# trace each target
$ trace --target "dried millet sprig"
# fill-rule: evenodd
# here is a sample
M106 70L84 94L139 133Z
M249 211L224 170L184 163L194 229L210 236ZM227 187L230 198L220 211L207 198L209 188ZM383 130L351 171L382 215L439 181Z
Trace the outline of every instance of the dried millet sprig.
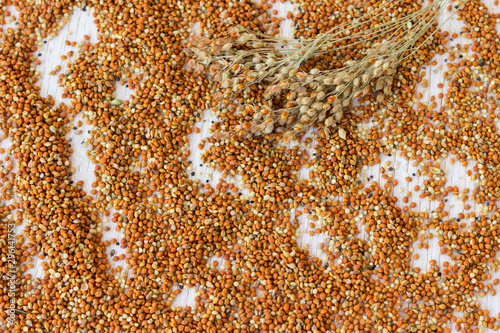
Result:
M382 102L391 91L393 76L400 62L408 57L434 35L430 30L436 23L436 19L444 9L446 0L439 0L412 13L366 30L358 29L394 7L401 1L389 2L388 6L345 24L338 26L326 33L319 34L316 38L299 43L295 40L285 39L252 32L240 27L233 28L228 37L211 40L197 35L191 39L189 47L195 57L187 64L200 72L208 68L213 80L219 82L220 90L215 93L215 98L223 104L228 104L252 85L264 83L266 89L263 96L264 104L257 106L249 105L245 106L253 115L253 119L242 123L234 128L235 134L241 137L276 134L278 138L288 142L302 135L314 124L319 124L326 136L342 117L344 108L348 107L355 98L373 93L377 93L377 101ZM307 73L301 71L301 66L313 57L326 53L337 54L337 58L342 59L342 49L361 46L361 59L345 61L342 67L335 70L323 71L313 69ZM273 46L279 41L294 45L295 48L277 49ZM284 107L277 109L273 108L273 99L280 99L284 101ZM415 45L427 34L423 44ZM346 45L341 44L347 40L351 41Z

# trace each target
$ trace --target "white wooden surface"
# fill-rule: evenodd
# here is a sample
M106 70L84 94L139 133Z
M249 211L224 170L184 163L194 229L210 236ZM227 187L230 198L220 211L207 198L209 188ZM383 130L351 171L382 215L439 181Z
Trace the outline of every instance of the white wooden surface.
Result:
M41 63L36 69L42 73L40 83L42 96L52 95L57 103L70 101L62 99L61 95L63 91L57 84L57 76L50 76L49 72L59 65L65 70L67 62L73 60L62 61L59 57L70 51L77 53L76 49L64 44L65 40L81 42L84 35L89 35L92 42L97 42L97 31L93 22L92 13L88 11L84 12L78 9L55 38L48 40L38 52ZM382 159L382 166L389 162L393 169L394 178L400 182L394 191L394 195L401 198L409 191L413 192L413 200L418 204L415 210L431 212L438 204L433 202L418 199L420 193L413 190L415 185L421 185L424 177L412 176L417 169L411 166L397 154ZM83 189L90 194L94 168L85 155L85 140L91 127L85 125L79 129L84 131L79 136L75 130L70 135L72 145L75 152L72 157L72 163L76 171L73 181L84 180ZM207 179L210 173L204 166L200 166L200 152L197 147L201 139L207 136L211 122L210 115L205 111L205 118L195 126L200 128L201 132L190 136L191 159L193 163L194 178ZM466 169L458 163L451 165L448 160L444 160L440 163L448 172L446 176L448 180L447 185L457 185L461 191L465 188L473 188L475 184L466 177ZM441 91L437 87L437 83L445 83L440 70L445 67L444 56L437 56L438 65L426 67L426 71L429 88L419 90L424 94L424 101L432 95L436 95ZM308 236L309 228L305 218L301 218L300 239L301 246L308 248L311 254L317 256L321 259L325 257L319 249L319 244L328 241L324 235ZM445 255L440 255L438 250L437 237L429 241L430 249L415 251L420 255L420 259L413 261L415 265L425 270L429 268L429 261L433 259L439 263L451 260ZM496 316L500 311L500 292L496 297L488 296L479 299L485 309L490 309L490 316ZM194 298L197 291L185 288L174 302L174 306L194 305ZM445 209L450 211L450 217L458 217L458 213L464 213L464 203L450 195ZM117 238L118 242L121 238L120 232L115 232L113 223L104 219L103 226L109 226L111 230L103 233L105 239ZM444 29L452 33L461 31L463 23L453 18L444 25ZM286 17L286 11L293 11L293 6L289 3L281 3L277 1L272 9L278 9L278 16ZM379 166L363 170L368 178L372 175L374 180L386 183L380 177ZM117 98L124 100L129 99L133 91L118 85L117 90ZM35 258L35 267L28 271L35 277L43 277L39 260ZM291 35L290 20L284 20L281 29L283 35ZM493 5L493 0L484 0L491 12L499 12L500 8ZM108 249L108 253L112 251L119 255L125 252L119 246L111 245ZM450 45L471 43L471 41L458 37ZM16 23L7 23L2 29L17 28ZM220 175L215 173L211 183L215 186ZM409 184L404 180L407 175L411 175L414 180ZM9 5L10 12L17 18L16 9ZM472 206L471 212L476 210L475 202L466 202ZM119 261L113 265L126 266L124 261ZM7 149L9 145L6 139L1 145ZM302 176L307 178L307 171L303 170ZM496 273L493 278L500 278L500 273ZM19 233L22 227L18 227Z

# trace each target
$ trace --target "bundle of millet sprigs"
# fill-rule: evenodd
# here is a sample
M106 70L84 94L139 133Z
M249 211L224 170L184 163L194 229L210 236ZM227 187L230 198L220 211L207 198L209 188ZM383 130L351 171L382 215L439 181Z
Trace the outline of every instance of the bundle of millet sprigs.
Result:
M368 95L375 96L378 102L383 102L386 96L391 94L393 78L399 64L420 48L425 43L431 42L437 27L437 19L446 6L447 0L439 0L415 9L412 13L381 24L375 24L367 30L360 29L374 22L377 16L395 10L404 3L400 0L393 0L386 6L369 12L363 16L338 26L309 40L300 40L273 36L249 30L240 26L231 29L226 37L214 39L196 35L191 38L187 48L193 57L187 64L199 72L209 72L215 84L213 94L221 108L232 103L254 85L259 85L264 88L263 102L257 105L251 104L241 105L254 116L228 131L216 133L221 140L231 136L235 139L259 135L274 136L285 143L301 137L313 126L320 127L321 136L328 136L336 127L337 122L343 117L343 113L357 98ZM310 59L326 53L332 54L342 65L334 70L321 70L313 68L306 72L303 67ZM343 61L343 50L355 47L360 48L361 58ZM339 128L339 135L345 138L345 132ZM275 47L284 44L286 48Z

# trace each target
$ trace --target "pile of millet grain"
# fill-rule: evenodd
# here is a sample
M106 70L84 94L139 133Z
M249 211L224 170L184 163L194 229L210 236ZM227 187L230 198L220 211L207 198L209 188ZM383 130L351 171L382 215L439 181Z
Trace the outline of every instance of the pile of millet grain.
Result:
M0 325L3 332L314 332L479 332L500 327L498 315L480 306L480 298L488 293L494 295L499 281L491 277L498 270L500 178L497 100L500 92L497 22L500 16L490 13L480 0L457 1L449 7L464 5L457 17L466 24L460 34L469 44L449 47L450 32L438 31L396 68L391 94L382 101L366 95L345 111L338 125L342 132L302 137L303 144L286 146L271 136L223 140L215 134L253 118L252 111L231 105L220 109L213 97L217 83L187 67L186 43L196 22L209 38L224 36L235 25L277 35L283 20L275 16L270 3L247 0L203 1L134 0L0 1L0 22L8 19L7 5L18 9L17 28L0 31L0 126L11 146L0 169L2 183L0 215ZM92 11L99 34L97 44L85 39L58 78L70 103L63 104L39 95L36 51L68 21L72 12L83 7ZM311 37L387 4L387 0L366 2L296 0L296 12L286 14L295 27L295 37ZM89 160L95 165L91 193L84 192L82 180L74 179L70 158L74 150L66 136L80 114L92 128L87 139ZM209 108L217 117L210 135L201 142L202 164L223 174L215 187L193 177L188 138ZM380 160L389 154L399 154L427 177L423 186L398 201L393 191L398 183ZM416 90L423 82L422 67L434 68L436 55L449 57L443 70L446 91L425 101ZM328 260L317 259L298 243L299 215L305 215L313 233L328 236L321 248ZM470 167L475 186L462 193L447 177L440 161L447 158ZM414 251L436 236L442 254L450 258L440 265L432 261L427 272L413 265ZM108 255L103 219L110 219L121 234L122 258ZM479 209L452 218L444 203L452 196L475 201ZM304 64L304 70L328 70L340 65L327 53ZM174 307L171 303L184 287L198 290L194 307ZM380 24L421 7L420 1L404 0L397 12L378 18ZM262 98L263 87L253 86L237 102L259 104ZM133 99L122 101L114 96L117 83L135 89ZM382 182L363 179L363 170L369 167L381 168ZM42 262L44 278L34 278L28 272L35 257ZM8 246L9 227L13 223L23 227L14 246ZM431 212L416 210L418 200L438 201L438 208ZM346 47L343 59L357 59L360 48ZM7 261L14 247L17 271L12 274ZM15 305L15 325L8 322L11 298ZM15 298L9 295L11 276L16 282ZM124 259L122 266L112 267L111 262ZM216 255L219 262L208 262Z

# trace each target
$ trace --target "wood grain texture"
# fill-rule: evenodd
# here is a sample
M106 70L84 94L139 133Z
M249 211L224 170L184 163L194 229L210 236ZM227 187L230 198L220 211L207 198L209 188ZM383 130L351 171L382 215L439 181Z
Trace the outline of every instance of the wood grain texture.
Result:
M91 12L77 9L55 39L48 40L38 52L41 63L37 69L41 74L40 86L42 96L52 95L57 103L70 103L61 97L63 90L57 85L57 76L50 76L49 72L59 65L64 69L68 61L62 61L60 57L70 51L78 52L73 48L64 44L65 40L81 42L86 34L91 37L91 42L97 42L97 32ZM418 199L420 192L413 190L416 185L423 185L423 177L413 176L418 170L396 152L390 156L383 156L381 165L387 164L394 169L390 172L399 183L394 190L394 196L402 199L407 192L413 192L413 198L418 206L414 210L431 212L437 207L437 203ZM74 181L84 180L83 189L89 194L94 180L94 167L86 156L85 140L91 127L83 124L81 134L75 129L69 135L74 151L71 161L76 171L73 177ZM200 140L206 137L213 117L205 110L201 122L195 125L201 130L199 134L192 133L189 137L194 176L189 176L216 185L221 174L210 170L200 163L200 151L197 147ZM437 84L445 82L442 76L442 69L446 67L445 56L436 56L437 65L425 67L426 77L429 84L428 88L419 87L425 101L432 95L436 95L443 89L438 89ZM462 167L459 162L453 165L448 159L440 161L442 169L446 170L447 185L457 186L461 191L465 188L472 189L475 185L466 175L467 168ZM301 246L309 249L311 254L323 259L319 244L328 241L325 235L308 236L309 227L304 214L300 219L301 226L299 230ZM436 237L429 242L430 250L418 250L419 258L412 263L426 271L429 267L429 261L433 259L440 263L451 260L445 255L440 255ZM192 289L185 288L174 302L174 306L194 306L194 298L196 294L196 288ZM492 316L500 312L500 296L488 296L480 298L483 308L489 309ZM458 213L464 213L464 203L450 195L445 209L450 212L451 217L458 217ZM102 223L110 227L111 231L104 233L104 239L116 238L119 242L122 237L111 221L104 218ZM287 11L293 11L293 4L276 1L273 8L278 10L278 16L285 17ZM379 171L379 166L363 170L366 178L383 183ZM444 29L453 32L460 32L464 24L454 18L444 24ZM135 92L118 84L116 94L118 99L127 100ZM35 277L42 277L43 273L40 264L40 260L35 258L35 268L28 271ZM281 32L285 36L291 36L290 20L285 20L282 24ZM108 253L113 251L118 255L126 252L114 243L108 247ZM460 44L470 43L470 41L462 38L456 38L450 43L451 47ZM490 11L499 12L500 8L493 5L493 0L484 0ZM18 28L13 22L3 26L3 28ZM125 261L112 262L114 266L119 265L126 266ZM475 202L469 200L473 212L477 209ZM404 180L407 176L414 178L410 184ZM10 143L3 141L1 146L7 149ZM306 169L300 174L305 178L309 177ZM500 278L500 273L495 273L492 279ZM13 15L17 16L15 9L9 8ZM239 180L235 178L234 182L241 188ZM359 229L364 230L359 221ZM309 146L310 156L312 156L312 150ZM372 124L360 124L367 127ZM82 117L78 116L75 123ZM442 16L440 22L445 22ZM18 233L22 227L18 227ZM363 231L360 237L364 237Z

